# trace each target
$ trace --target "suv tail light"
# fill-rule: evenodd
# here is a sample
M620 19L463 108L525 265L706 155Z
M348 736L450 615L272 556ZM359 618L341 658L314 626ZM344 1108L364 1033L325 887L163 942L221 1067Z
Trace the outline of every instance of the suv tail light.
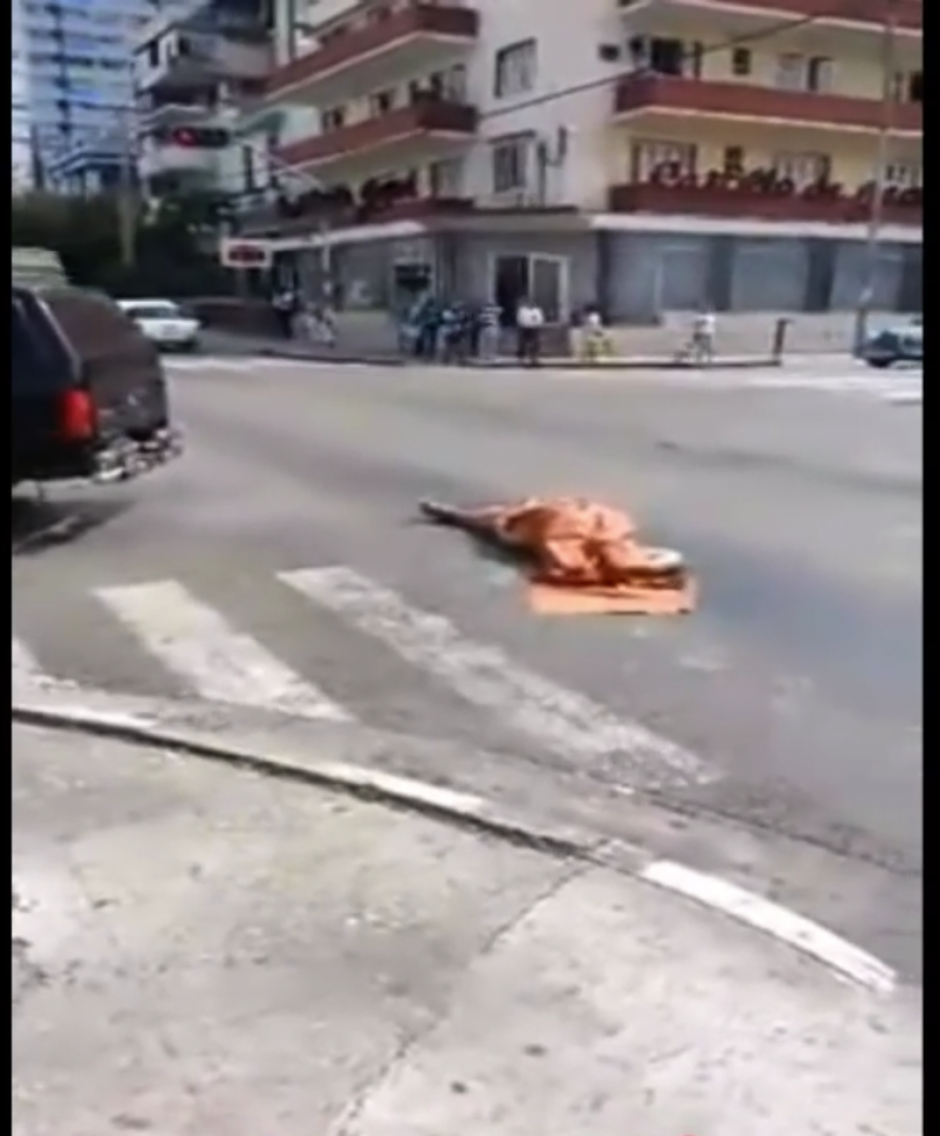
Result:
M96 435L97 417L93 399L87 391L79 389L71 389L63 395L60 405L60 428L63 436L66 440L78 442L91 440Z

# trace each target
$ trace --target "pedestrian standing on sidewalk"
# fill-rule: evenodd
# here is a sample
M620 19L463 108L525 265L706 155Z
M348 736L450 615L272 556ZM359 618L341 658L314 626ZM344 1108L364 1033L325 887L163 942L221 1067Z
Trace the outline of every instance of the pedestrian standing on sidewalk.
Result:
M692 341L692 361L701 366L709 366L714 362L717 320L712 306L704 302L700 307L693 322Z
M295 321L298 311L298 298L296 293L291 287L283 287L276 290L272 299L272 307L277 325L281 335L284 339L289 340L293 338L295 329Z
M497 359L499 352L502 311L499 304L489 302L478 305L474 314L472 356L481 362L492 363Z
M529 366L538 366L541 358L541 337L545 322L544 312L536 303L528 298L523 298L517 309L516 315L517 337L517 355L519 362Z

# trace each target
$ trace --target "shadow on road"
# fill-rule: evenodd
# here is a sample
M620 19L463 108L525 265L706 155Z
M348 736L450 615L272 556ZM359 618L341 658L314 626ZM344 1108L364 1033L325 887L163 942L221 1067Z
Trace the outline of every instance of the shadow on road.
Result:
M65 500L23 493L12 495L11 508L11 555L26 556L45 551L57 545L70 543L87 533L108 523L123 513L131 502L104 498L69 497Z

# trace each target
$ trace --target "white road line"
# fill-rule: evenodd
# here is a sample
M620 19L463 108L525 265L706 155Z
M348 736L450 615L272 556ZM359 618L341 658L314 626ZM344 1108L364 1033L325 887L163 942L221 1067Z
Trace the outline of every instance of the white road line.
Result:
M12 687L16 690L27 690L40 688L45 690L70 691L77 689L77 684L69 680L58 679L46 672L30 650L20 640L12 637Z
M266 357L242 356L202 356L194 358L163 358L164 366L172 372L218 370L222 369L243 372L252 372L261 369L281 369L297 365L293 360Z
M12 681L14 685L26 685L44 680L46 676L37 660L21 641L12 637Z
M345 722L353 720L347 712L306 681L249 636L235 631L218 612L196 600L183 586L172 580L94 590L94 595L152 655L205 699L290 713L311 719Z
M302 595L341 616L360 631L383 642L410 664L424 669L471 704L494 713L513 728L558 753L575 760L603 762L627 787L648 789L664 786L697 784L713 780L717 773L697 756L635 722L617 717L604 707L579 694L514 664L500 649L468 640L444 617L412 608L395 594L344 567L279 572L279 579Z
M771 936L812 957L853 982L883 994L892 993L898 977L894 971L872 955L820 925L755 893L715 876L700 872L673 861L654 861L639 871L640 877L650 883L679 893Z

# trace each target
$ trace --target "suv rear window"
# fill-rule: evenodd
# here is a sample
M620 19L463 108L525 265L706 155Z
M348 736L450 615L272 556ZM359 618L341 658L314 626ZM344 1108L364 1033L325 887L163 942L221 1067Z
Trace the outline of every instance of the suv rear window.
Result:
M72 362L65 348L55 337L52 329L38 304L33 299L14 296L12 300L11 321L11 386L14 393L57 390L68 384L72 377Z
M76 290L45 293L44 300L74 349L83 360L91 362L104 356L122 355L128 352L140 352L143 338L133 322L111 301L107 298Z

